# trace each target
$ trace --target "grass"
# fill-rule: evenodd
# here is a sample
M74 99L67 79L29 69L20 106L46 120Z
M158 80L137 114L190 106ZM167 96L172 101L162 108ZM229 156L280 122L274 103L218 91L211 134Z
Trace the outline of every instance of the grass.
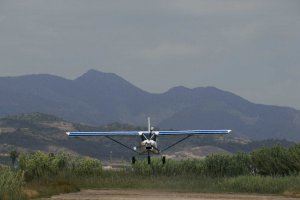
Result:
M169 176L161 175L140 175L128 170L120 171L104 171L98 175L79 176L72 173L64 172L54 175L32 180L24 183L24 177L22 173L8 169L2 169L0 176L0 199L20 199L20 200L32 198L48 197L57 194L73 192L77 192L81 189L140 189L176 192L220 193L246 193L282 195L297 197L300 193L300 176L296 175L292 176L277 177L265 176L249 176L251 175L232 177L217 177L213 178L199 175L195 176L186 174Z
M300 176L273 177L265 176L243 176L227 178L213 178L197 176L164 176L160 175L156 176L144 176L136 175L133 173L124 172L106 171L100 176L87 177L69 176L59 177L55 178L47 184L32 184L32 189L37 187L41 197L42 196L48 196L54 193L72 192L81 189L136 189L159 190L165 191L188 192L213 193L245 193L266 194L285 195L292 196L300 193Z
M242 176L238 177L230 178L224 180L220 186L220 191L238 193L249 193L272 194L284 194L285 191L291 190L295 190L297 186L299 189L300 187L300 176L273 177L267 176L266 177L262 176ZM300 190L297 191L300 193Z
M80 188L117 188L130 189L128 188L137 189L149 189L185 192L203 192L222 193L222 192L243 193L276 194L282 194L288 190L293 190L297 187L300 188L300 177L273 177L251 176L243 176L228 178L212 178L206 177L184 176L176 176L172 177L162 176L157 176L143 177L139 176L119 174L118 176L114 175L109 175L105 177L93 178L75 181Z

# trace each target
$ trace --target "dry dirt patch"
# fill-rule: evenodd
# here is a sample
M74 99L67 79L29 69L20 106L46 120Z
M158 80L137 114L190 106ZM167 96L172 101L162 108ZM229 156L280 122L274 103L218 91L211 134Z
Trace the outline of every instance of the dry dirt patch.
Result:
M258 199L263 200L295 200L295 198L288 198L277 196L250 195L230 194L217 194L187 193L171 192L167 192L148 190L82 190L81 192L75 193L64 194L52 197L51 200L139 200L151 200L155 199L170 200L239 200L254 200Z

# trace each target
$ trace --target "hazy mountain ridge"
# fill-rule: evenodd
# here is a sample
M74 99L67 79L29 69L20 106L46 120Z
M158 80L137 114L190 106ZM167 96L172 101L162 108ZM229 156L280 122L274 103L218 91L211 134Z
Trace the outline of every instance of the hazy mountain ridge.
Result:
M56 76L50 75L31 75L16 77L6 77L0 78L0 116L23 113L39 112L52 114L63 118L70 121L78 122L95 125L102 125L114 122L128 123L139 125L144 125L146 121L146 116L151 116L154 125L164 129L171 128L175 129L184 128L221 129L225 128L234 130L234 134L243 137L253 139L263 139L274 138L294 140L300 140L300 111L287 107L271 106L252 103L232 93L220 90L213 87L200 87L192 89L186 88L181 86L173 88L166 92L161 94L152 94L138 88L122 78L112 73L103 73L95 70L91 70L74 80L70 80Z

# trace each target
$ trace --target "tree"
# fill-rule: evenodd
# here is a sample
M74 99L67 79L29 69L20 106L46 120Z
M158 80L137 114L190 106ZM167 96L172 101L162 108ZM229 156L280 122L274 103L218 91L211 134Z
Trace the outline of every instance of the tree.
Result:
M12 163L13 168L15 165L16 159L18 158L19 154L16 150L12 150L10 153L10 156Z

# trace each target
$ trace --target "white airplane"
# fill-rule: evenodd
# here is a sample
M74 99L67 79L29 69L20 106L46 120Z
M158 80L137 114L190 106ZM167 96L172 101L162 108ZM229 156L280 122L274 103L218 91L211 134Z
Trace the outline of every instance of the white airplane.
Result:
M148 157L148 163L149 165L151 162L150 154L160 154L170 148L185 140L190 137L194 135L222 135L227 134L231 132L231 130L182 130L172 131L174 130L168 131L155 131L153 126L151 128L150 119L148 116L148 131L117 131L95 132L65 132L70 137L75 137L98 136L103 136L107 138L140 155L146 154ZM157 139L158 135L181 135L186 136L178 141L167 147L161 150L158 148ZM136 146L132 148L111 137L114 136L138 136L142 139L138 149ZM164 165L166 161L165 156L162 156L162 161ZM136 161L136 158L132 156L132 161L133 165Z

